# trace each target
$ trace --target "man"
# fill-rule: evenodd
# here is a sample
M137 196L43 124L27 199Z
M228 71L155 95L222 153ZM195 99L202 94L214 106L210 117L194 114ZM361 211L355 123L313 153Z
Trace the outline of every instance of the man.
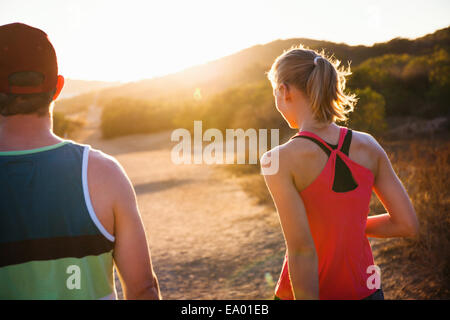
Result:
M140 217L133 188L123 169L115 159L88 146L61 139L52 132L52 104L63 88L64 78L58 74L56 54L44 31L19 23L0 26L0 299L116 299L113 275L113 264L117 267L124 291L124 297L128 299L161 299L159 288L152 266L145 233Z

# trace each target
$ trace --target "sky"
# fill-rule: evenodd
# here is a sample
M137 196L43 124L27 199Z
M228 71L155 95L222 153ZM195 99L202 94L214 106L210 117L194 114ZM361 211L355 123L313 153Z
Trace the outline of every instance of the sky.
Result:
M124 1L106 0L0 0L0 25L15 22L22 22L41 29L47 33L57 52L60 74L72 79L112 81L133 81L160 76L214 60L254 45L267 43L277 39L302 38L325 40L352 45L371 45L398 37L414 39L450 25L450 1L446 0L341 0L304 1L300 0L232 0L223 1L211 0L128 0Z

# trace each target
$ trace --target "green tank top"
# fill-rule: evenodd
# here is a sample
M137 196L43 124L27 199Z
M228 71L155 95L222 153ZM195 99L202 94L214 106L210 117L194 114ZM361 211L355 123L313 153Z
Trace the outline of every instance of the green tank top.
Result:
M0 152L0 299L116 299L113 277L113 261L112 256L115 238L102 226L95 213L90 198L87 178L88 158L90 147L65 140L55 145L29 150Z

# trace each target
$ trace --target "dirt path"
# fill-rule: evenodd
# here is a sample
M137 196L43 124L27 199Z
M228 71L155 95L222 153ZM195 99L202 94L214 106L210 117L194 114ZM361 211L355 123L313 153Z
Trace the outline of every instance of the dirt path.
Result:
M223 170L214 166L202 165L176 165L171 162L170 153L174 143L170 141L170 132L144 135L136 135L107 140L101 139L99 128L101 109L91 105L87 114L87 125L76 139L116 157L126 170L136 190L139 206L149 241L154 267L160 282L161 291L164 299L262 299L271 298L274 286L279 274L285 249L284 242L276 213L269 206L259 205L243 191L240 183ZM395 240L371 239L375 261L382 268L383 288L387 299L418 298L414 292L405 293L406 287L398 288L399 283L398 274L387 257L396 258L385 254L387 241ZM121 297L120 283L116 280L116 286ZM401 277L406 284L410 277Z
M136 135L109 140L101 140L98 127L100 116L100 109L93 106L88 111L87 126L77 139L116 157L126 170L135 188L142 217L149 240L154 267L159 279L162 294L164 299L263 299L271 297L274 285L272 278L276 281L281 267L284 249L284 242L275 212L264 206L258 206L241 188L239 183L222 170L209 165L176 165L172 163L170 156L172 145L169 132L147 135Z

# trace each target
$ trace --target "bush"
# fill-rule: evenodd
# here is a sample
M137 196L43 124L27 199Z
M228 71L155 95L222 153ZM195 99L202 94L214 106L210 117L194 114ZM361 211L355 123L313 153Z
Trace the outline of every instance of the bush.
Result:
M60 112L53 112L53 132L57 135L61 137L65 138L69 136L74 133L74 131L80 128L84 125L84 122L80 120L76 119L72 119L66 116L64 113Z
M101 130L104 138L111 138L119 136L142 133L150 133L165 130L171 127L170 113L159 103L125 98L117 98L108 102L103 108L101 120Z
M353 70L353 74L349 80L349 87L354 90L369 87L378 92L386 99L386 110L387 116L417 116L429 118L448 115L448 103L450 88L450 56L446 48L435 47L431 53L425 55L415 56L407 54L387 54L367 59Z
M387 124L385 120L385 100L383 96L370 88L369 86L363 89L356 89L355 92L359 98L358 102L353 113L350 114L349 119L349 126L354 129L370 133L376 135L384 132L387 128Z

